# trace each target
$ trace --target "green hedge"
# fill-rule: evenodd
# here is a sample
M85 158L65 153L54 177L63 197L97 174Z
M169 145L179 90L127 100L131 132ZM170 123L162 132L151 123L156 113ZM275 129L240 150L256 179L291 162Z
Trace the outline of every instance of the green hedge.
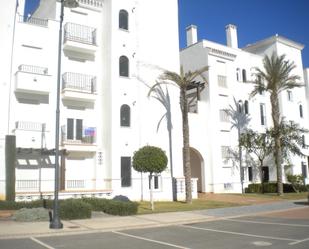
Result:
M82 200L88 203L92 206L92 210L95 211L101 211L108 214L121 216L132 215L136 214L138 209L138 203L129 201L120 201L107 199L91 198L83 198Z
M67 220L80 219L84 219L91 218L91 205L87 203L80 199L67 199L65 200L61 200L60 203L60 212L59 214L61 219Z
M59 200L60 212L60 219L76 219L91 218L91 211L100 211L108 214L121 216L132 215L136 214L138 209L138 203L134 202L128 201L127 202L114 200L97 198L84 198L80 199L73 199ZM34 201L24 202L4 201L0 201L0 210L18 210L22 208L33 208L44 207L52 210L53 204L53 200L36 200Z
M245 190L246 193L262 193L262 188L261 183L252 183L254 184L249 184L247 188ZM268 182L264 183L264 193L277 193L277 183L273 182ZM283 189L284 193L291 193L295 192L294 188L293 188L292 184L284 183L283 185ZM300 192L305 192L309 190L309 185L300 185L299 188Z

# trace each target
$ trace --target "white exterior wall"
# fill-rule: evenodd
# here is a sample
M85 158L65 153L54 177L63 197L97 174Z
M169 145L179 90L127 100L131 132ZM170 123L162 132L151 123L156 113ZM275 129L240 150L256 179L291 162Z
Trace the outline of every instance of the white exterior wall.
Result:
M141 174L132 170L132 186L125 188L121 187L121 176L120 160L122 156L132 157L134 152L144 145L151 145L158 146L165 150L168 156L168 136L164 120L157 134L157 124L165 111L156 100L147 97L149 87L155 83L157 78L162 71L157 69L166 69L178 72L179 68L177 16L177 1L163 2L166 7L163 11L158 1L144 3L144 1L105 1L104 17L105 27L103 32L104 56L103 63L106 69L104 89L110 94L102 92L106 98L103 110L104 130L103 142L104 146L104 163L108 166L105 171L112 184L113 193L130 196L136 200L142 195L147 198L148 194L148 175L143 173L143 191L141 191ZM178 136L174 135L173 141L174 176L182 177L181 140ZM170 171L167 170L161 174L162 185L160 190L156 192L154 198L171 199L171 186ZM131 127L120 127L119 112L122 104L127 104L131 109ZM123 55L127 56L130 62L129 77L119 77L118 59ZM180 113L177 101L173 101L173 133L176 134L181 131ZM118 13L122 8L129 13L129 31L118 29ZM159 13L164 16L168 16L172 19L168 24L162 19L154 21L149 17L150 13ZM178 99L178 88L169 87L170 95L173 100ZM155 39L155 37L162 37L162 39Z
M63 39L61 56L62 60L61 74L72 73L96 76L97 92L88 96L86 101L81 93L61 88L60 105L60 136L62 131L66 131L67 119L83 119L83 126L96 128L96 143L86 144L75 141L64 140L60 137L60 149L65 149L67 153L65 161L65 179L61 179L64 188L60 192L60 198L66 198L70 193L74 196L87 195L125 195L132 199L149 198L148 174L143 174L143 189L141 189L141 174L132 170L132 183L130 187L121 187L121 156L133 157L133 153L145 144L161 147L169 157L168 135L164 119L157 133L157 124L165 111L155 99L147 97L149 89L165 69L179 72L178 23L178 2L174 0L167 3L163 0L157 1L116 0L94 1L97 5L93 7L92 2L80 0L80 7L73 9L64 8L63 33L64 37L67 23L96 28L96 44L94 53L84 52L91 47L86 44L72 44ZM11 100L8 132L16 135L18 148L38 149L43 148L54 149L58 43L60 6L60 2L43 0L29 22L17 22L16 26L12 73L14 84L10 92ZM42 160L19 154L16 173L16 190L19 199L37 195L39 191L52 192L54 185L54 157L48 156ZM172 102L173 128L173 150L174 176L183 182L182 159L182 136L176 135L181 133L181 117L179 103L179 91L176 87L168 86ZM155 192L154 199L168 200L172 199L170 165L159 177L159 188ZM120 108L124 103L131 107L131 127L120 127ZM129 13L129 31L118 29L119 12L122 8ZM129 77L119 77L119 58L124 54L129 60ZM41 75L21 72L20 65L30 65L46 68L48 73ZM49 19L45 26L34 24L37 19ZM43 134L39 128L41 124L46 124L46 130ZM157 13L166 18L154 19ZM184 192L180 192L177 197L184 198ZM197 197L196 189L192 196ZM20 13L24 7L20 5ZM168 17L169 23L164 22ZM66 81L62 81L62 87ZM19 125L16 129L16 121Z
M209 65L209 71L205 74L209 82L201 94L201 98L198 102L198 113L194 113L190 114L190 146L199 153L203 162L201 172L202 192L241 192L239 165L231 160L225 161L222 157L221 146L228 146L238 151L238 137L236 128L231 129L231 122L220 122L220 110L227 109L231 106L235 108L234 99L243 103L247 100L249 103L249 112L251 120L247 127L259 132L263 132L268 128L272 126L271 107L268 93L258 94L251 98L249 96L254 87L249 82L254 80L252 77L255 67L263 68L262 60L265 54L270 55L274 50L279 54L287 54L286 58L296 64L296 68L293 73L299 75L301 79L300 82L303 82L301 54L302 46L290 41L285 38L275 36L247 47L243 50L235 48L235 49L206 40L194 45L189 46L181 51L181 63L185 70L195 70ZM306 93L303 88L292 89L294 101L291 103L287 101L287 94L285 90L280 96L280 107L282 115L288 120L292 120L300 124L301 127L308 128L308 106L305 106L308 99L308 93L306 98ZM308 158L292 157L291 160L293 164L292 171L293 174L302 174L301 162L307 163ZM276 181L276 171L272 164L270 158L265 160L264 165L269 167L269 177L270 181ZM265 104L266 110L266 124L261 126L260 111L260 103ZM244 186L248 185L248 166L244 160L245 156L243 151L243 166L245 171ZM219 85L218 80L218 75L226 77L226 86ZM246 69L247 82L243 82L242 75L242 69ZM299 108L300 103L303 107L304 117L300 119ZM239 69L240 73L238 81L236 75L237 69ZM255 175L253 181L259 181L259 177ZM302 150L307 156L308 150ZM195 164L197 160L195 159L191 163ZM196 172L195 165L192 169Z

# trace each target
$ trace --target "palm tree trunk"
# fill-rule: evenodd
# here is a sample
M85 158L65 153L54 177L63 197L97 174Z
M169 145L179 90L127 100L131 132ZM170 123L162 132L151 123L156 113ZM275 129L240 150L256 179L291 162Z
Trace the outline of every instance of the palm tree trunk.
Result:
M274 137L275 145L274 152L274 156L277 173L277 191L278 195L282 196L283 194L282 172L281 157L281 151L280 132L279 128L280 120L280 115L279 106L278 93L274 90L271 94L270 98L272 107L272 118L275 132Z
M183 129L183 157L184 171L185 181L186 199L186 203L192 204L192 197L191 178L191 174L190 155L189 134L188 110L188 106L186 92L186 86L185 86L180 89L180 97L182 113Z

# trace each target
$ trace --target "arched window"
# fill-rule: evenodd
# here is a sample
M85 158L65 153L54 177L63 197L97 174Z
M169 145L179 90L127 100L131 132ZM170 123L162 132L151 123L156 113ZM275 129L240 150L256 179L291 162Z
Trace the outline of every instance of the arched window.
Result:
M242 78L243 82L246 82L247 80L246 71L244 68L242 71Z
M130 127L130 107L127 105L122 105L120 109L120 123L121 127Z
M119 59L119 75L121 76L128 77L129 75L129 59L125 56L121 56Z
M119 11L119 28L121 29L128 30L128 13L127 11L122 9L122 10Z
M244 103L244 110L245 114L249 114L249 102L246 100Z
M299 106L299 113L301 118L303 118L303 108L301 103Z
M240 70L238 67L236 70L236 77L237 81L240 81Z

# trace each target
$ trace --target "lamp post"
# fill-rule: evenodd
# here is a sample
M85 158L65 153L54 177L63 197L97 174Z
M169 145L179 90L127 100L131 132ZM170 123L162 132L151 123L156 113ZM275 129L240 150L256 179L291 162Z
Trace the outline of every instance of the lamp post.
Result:
M61 77L61 61L62 39L62 29L64 13L64 7L74 8L78 7L78 2L75 0L61 0L60 24L59 31L58 50L58 54L57 77L57 82L56 115L55 138L55 179L54 194L53 211L53 215L52 220L50 223L50 229L60 229L64 227L60 220L59 213L59 203L58 199L59 185L59 141L60 119L60 87L61 81L60 83Z

